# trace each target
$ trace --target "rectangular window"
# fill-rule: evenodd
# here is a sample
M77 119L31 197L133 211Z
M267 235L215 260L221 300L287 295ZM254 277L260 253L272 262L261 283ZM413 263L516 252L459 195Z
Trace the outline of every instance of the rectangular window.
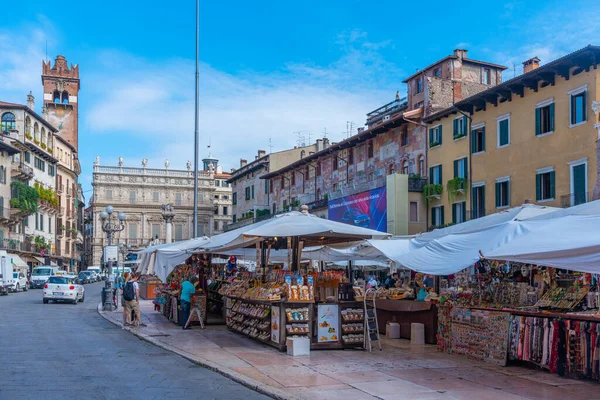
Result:
M354 163L354 155L353 148L349 148L348 151L348 161L349 165L353 165Z
M415 80L415 89L414 94L418 94L422 92L423 90L423 83L421 78L419 76L419 78Z
M227 206L223 206L222 208L223 212L223 215L226 216L228 215L228 208Z
M48 167L48 175L51 176L55 176L55 166L49 164Z
M416 202L410 202L410 210L409 217L410 222L418 222L418 203Z
M373 158L374 156L374 154L373 141L369 141L367 145L367 157L369 158Z
M159 193L160 192L157 191L153 192L153 200L154 202L158 202L159 200Z
M553 132L554 130L554 103L552 103L545 105L537 107L535 116L536 120L536 135L540 135Z
M497 208L510 206L510 180L503 180L496 182L496 206Z
M571 121L571 125L575 125L586 121L586 95L587 93L585 89L577 93L571 93L571 104L570 109Z
M436 207L432 207L431 210L431 223L432 227L440 227L445 224L444 223L444 206L440 206Z
M434 76L436 77L440 77L441 75L441 67L439 67L434 70Z
M268 180L264 180L264 194L268 194L269 186L269 182Z
M250 187L246 187L245 190L245 200L250 200Z
M321 162L318 162L316 168L316 175L317 177L321 176Z
M332 163L332 167L333 171L337 170L338 168L338 158L336 154L334 157L333 155Z
M219 221L215 220L213 224L214 231L218 231L219 229Z
M452 206L452 214L453 222L454 224L458 224L466 221L466 202L460 202L458 203L454 203Z
M552 169L548 171L539 171L536 175L536 200L539 201L551 200L555 198L555 173Z
M254 185L252 185L251 188L251 197L253 200L255 196L254 191Z
M442 125L437 126L429 129L429 142L430 148L432 148L438 146L442 144Z
M183 238L183 224L175 224L174 240L177 241L181 241ZM199 237L200 236L202 236L200 232L200 230L198 230ZM200 226L204 227L202 226L204 225L199 225L199 229L200 227Z
M472 154L480 153L485 151L485 126L484 126L471 130L471 150Z
M482 83L486 85L490 85L491 83L491 69L487 68L483 68L482 79Z
M232 223L236 223L237 219L237 216L234 214L232 217Z
M237 194L235 191L232 195L232 205L236 205L237 203Z
M409 127L405 126L402 128L401 137L401 146L407 146L408 144L408 128Z
M442 165L437 165L439 166L430 167L430 184L442 184Z
M39 215L39 219L40 229L42 231L44 231L44 217L43 215Z
M497 121L497 147L499 148L507 146L510 144L510 117L503 117Z
M465 181L468 177L468 159L469 158L465 157L454 161L454 178L463 178Z
M273 185L272 181L269 181L269 185L268 183L269 189L269 193L272 194L274 189L273 190Z
M220 180L215 180L214 183L216 187L220 187L221 186L220 184Z
M24 154L25 162L27 163L31 163L31 153L29 152L25 152Z
M48 232L51 233L52 233L52 217L50 216L48 216Z
M129 200L130 204L135 204L136 202L136 192L134 191L130 191L129 196Z
M295 186L296 180L296 174L297 173L293 172L291 174L291 185L294 186Z
M486 215L485 210L485 185L481 185L473 187L472 192L472 208L473 206L472 214L472 218L474 219L482 217Z
M37 212L35 215L35 229L38 230L39 230L39 225L38 221L39 215Z
M138 224L134 223L129 223L128 226L128 238L131 239L137 239L138 237Z
M159 224L152 224L151 227L151 237L152 239L159 238L160 240L161 229L161 225Z
M453 122L453 137L454 139L458 139L463 137L466 136L467 118L466 116L462 116L462 117L454 119Z
M182 206L182 193L180 192L176 192L175 195L175 205L178 206Z

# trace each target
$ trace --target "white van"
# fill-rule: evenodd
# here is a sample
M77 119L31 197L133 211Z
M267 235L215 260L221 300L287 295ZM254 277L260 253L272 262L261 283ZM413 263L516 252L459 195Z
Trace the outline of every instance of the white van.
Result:
M113 267L112 270L112 274L114 275L118 274L122 274L125 272L127 272L131 274L132 271L130 267Z
M48 265L38 266L34 268L32 272L30 284L30 288L42 288L50 276L56 276L59 270L58 266Z
M95 272L100 278L100 279L104 279L105 278L105 274L102 273L102 269L98 266L88 266L87 269L89 271Z

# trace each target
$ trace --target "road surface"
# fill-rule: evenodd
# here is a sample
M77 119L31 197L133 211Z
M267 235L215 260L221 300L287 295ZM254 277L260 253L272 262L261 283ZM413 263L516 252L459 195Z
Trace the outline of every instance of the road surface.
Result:
M179 356L145 342L107 321L97 313L97 306L100 302L103 283L85 285L85 302L77 305L58 303L42 304L42 289L0 296L0 399L120 399L240 399L251 400L268 398L216 373L196 365Z

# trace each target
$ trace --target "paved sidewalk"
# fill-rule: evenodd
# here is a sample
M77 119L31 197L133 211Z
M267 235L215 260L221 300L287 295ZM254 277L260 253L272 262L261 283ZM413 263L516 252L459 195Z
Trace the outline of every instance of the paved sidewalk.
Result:
M518 399L571 400L595 398L600 388L599 383L562 378L550 373L521 367L499 367L458 356L439 353L433 345L414 346L405 340L384 340L384 351L367 352L360 350L313 351L309 357L292 357L238 334L229 331L223 326L209 326L204 331L197 327L184 331L154 310L151 301L141 301L143 320L147 327L126 328L139 337L221 373L239 382L276 398L297 399L357 399L450 399L487 400L491 399L514 400ZM113 312L104 312L99 308L100 314L113 323L121 326L123 309Z

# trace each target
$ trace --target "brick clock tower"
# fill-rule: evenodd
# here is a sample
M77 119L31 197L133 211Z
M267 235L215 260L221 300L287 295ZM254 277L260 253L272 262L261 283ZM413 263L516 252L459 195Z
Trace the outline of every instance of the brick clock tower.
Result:
M44 92L44 108L43 112L45 119L53 125L59 130L58 135L67 141L78 150L78 93L80 89L79 69L77 65L69 67L64 56L58 55L54 62L54 66L51 66L51 61L47 62L43 61L42 70L42 81Z

